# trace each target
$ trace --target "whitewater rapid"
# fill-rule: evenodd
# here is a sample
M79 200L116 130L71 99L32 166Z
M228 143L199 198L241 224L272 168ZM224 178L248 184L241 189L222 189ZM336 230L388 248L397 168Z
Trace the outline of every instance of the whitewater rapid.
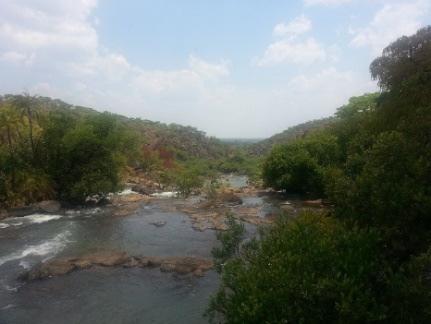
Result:
M25 246L22 250L7 255L0 258L0 266L8 262L16 260L20 260L25 258L29 256L40 256L45 257L44 260L51 258L63 250L70 241L71 232L69 230L65 230L54 237L39 244L33 245L29 245ZM25 262L21 262L22 267L26 265Z
M0 224L0 229L9 228L7 227L14 226L28 225L35 224L40 224L54 220L57 220L63 217L61 215L41 214L33 214L28 216L20 217L16 217L8 218L4 220Z

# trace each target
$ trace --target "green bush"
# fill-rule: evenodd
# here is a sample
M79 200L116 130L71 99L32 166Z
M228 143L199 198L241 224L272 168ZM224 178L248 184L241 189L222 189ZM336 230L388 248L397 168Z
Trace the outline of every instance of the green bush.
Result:
M394 273L385 261L379 258L380 250L378 231L355 228L350 228L333 218L316 214L306 213L293 220L284 217L252 244L247 245L241 255L236 254L224 263L220 288L211 301L208 311L211 321L222 320L227 323L366 323L370 322L391 323L424 323L430 320L431 295L425 271L431 265L429 256L425 255L413 260L409 265ZM231 246L232 240L222 240L229 251L235 250Z
M215 263L215 268L220 274L226 261L235 256L239 256L239 247L241 242L244 238L245 233L245 229L244 224L237 222L232 214L227 214L227 221L228 229L225 231L218 231L216 235L218 240L220 241L220 247L216 247L212 249L212 255L214 259Z
M322 190L322 176L321 171L317 162L305 148L300 143L296 143L283 146L275 147L268 158L264 163L263 168L263 177L265 185L270 186L278 190L283 190L300 194L315 193L319 194Z

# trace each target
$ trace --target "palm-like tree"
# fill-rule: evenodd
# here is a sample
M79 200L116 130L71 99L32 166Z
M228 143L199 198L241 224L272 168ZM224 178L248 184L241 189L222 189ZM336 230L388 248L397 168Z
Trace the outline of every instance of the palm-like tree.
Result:
M35 145L34 134L34 120L37 115L35 108L36 101L36 97L31 96L25 92L22 96L15 96L13 99L13 104L20 113L22 118L25 116L28 122L28 130L30 146L33 160L35 157L36 149Z

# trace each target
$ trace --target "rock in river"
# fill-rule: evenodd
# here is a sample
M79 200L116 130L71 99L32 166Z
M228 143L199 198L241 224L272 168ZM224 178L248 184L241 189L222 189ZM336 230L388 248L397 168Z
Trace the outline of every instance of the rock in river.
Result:
M164 227L162 226L166 225L167 222L165 221L155 221L148 223L157 227Z
M110 251L106 252L101 252L85 255L79 257L63 258L54 259L40 264L36 266L21 276L21 279L30 281L32 280L43 279L67 274L75 270L86 269L98 266L109 267L121 266L129 268L132 267L157 267L164 272L174 272L180 274L193 274L197 276L201 276L207 271L213 267L213 262L209 259L190 257L179 257L135 256L130 256L124 252L115 252Z
M59 212L61 208L61 204L57 201L53 200L47 200L37 203L35 206L43 212L51 213L55 213Z
M219 198L222 202L231 204L238 205L242 204L242 199L234 193L232 192L224 192L219 195Z

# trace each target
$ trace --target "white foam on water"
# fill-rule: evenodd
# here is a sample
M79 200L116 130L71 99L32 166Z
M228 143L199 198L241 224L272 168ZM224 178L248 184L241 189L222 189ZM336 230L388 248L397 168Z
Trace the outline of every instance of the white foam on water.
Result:
M7 227L14 226L28 225L35 224L39 224L62 218L62 216L60 215L42 214L34 214L22 217L17 217L9 218L5 219L1 224L0 222L0 229L9 228Z
M31 214L33 215L24 216L23 219L27 221L27 220L32 224L39 224L53 220L56 220L61 218L63 216L59 215L55 215L39 214Z
M93 215L101 212L103 210L99 207L95 207L95 208L88 209L83 212L88 215Z
M19 262L19 266L25 269L29 269L31 267L29 262L25 261L26 260L22 260Z
M19 287L20 286L14 287L7 285L6 284L5 289L8 291L17 292Z
M0 266L10 261L18 260L23 259L28 256L46 256L50 258L54 256L65 248L66 244L70 242L68 238L71 236L71 232L66 230L53 238L42 243L37 245L31 245L27 246L22 250L5 256L0 258Z
M125 189L115 194L120 195L125 195L134 194L138 194L138 193L129 188Z
M78 210L67 210L65 213L67 218L73 218L79 216L84 215L84 217L88 217L92 215L98 214L98 213L102 212L102 208L98 207L93 207L95 208L89 208Z
M0 287L7 291L17 292L19 287L19 285L14 287L9 285L10 284L7 284L5 279L1 279L0 282Z
M72 210L66 210L65 213L66 215L71 216L75 216L80 214L81 212L80 210L76 210L70 209Z
M163 192L159 193L154 193L150 196L161 198L169 198L176 197L178 194L178 192Z

